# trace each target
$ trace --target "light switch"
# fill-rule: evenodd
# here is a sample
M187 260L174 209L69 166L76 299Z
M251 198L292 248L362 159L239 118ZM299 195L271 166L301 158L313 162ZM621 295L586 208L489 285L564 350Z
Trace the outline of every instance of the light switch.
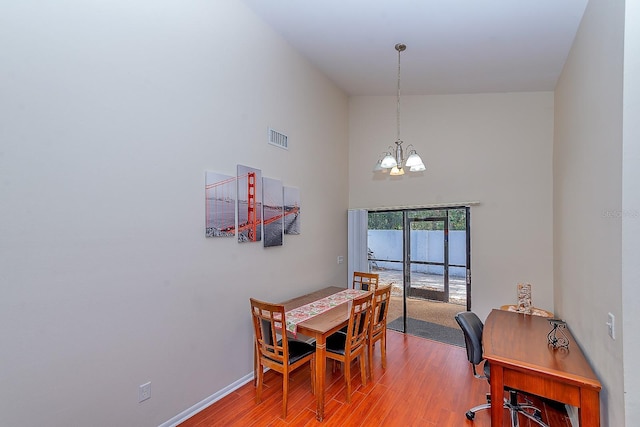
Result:
M612 313L608 313L608 320L606 324L608 327L608 333L611 338L615 340L615 317Z

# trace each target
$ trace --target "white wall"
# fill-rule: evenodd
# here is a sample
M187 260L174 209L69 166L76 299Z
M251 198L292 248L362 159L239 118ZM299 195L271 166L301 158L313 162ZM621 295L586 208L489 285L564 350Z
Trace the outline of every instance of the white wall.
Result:
M622 209L626 214L622 220L622 304L624 337L624 375L625 421L627 426L640 425L640 366L637 362L640 351L640 334L637 327L640 323L640 287L640 264L637 257L640 252L640 193L637 186L640 180L640 105L640 1L627 1L625 5L624 66L623 120Z
M253 371L249 296L278 301L329 284L346 285L346 264L337 265L335 257L346 253L348 98L237 1L230 0L62 2L23 1L2 3L0 10L0 273L2 296L0 300L0 424L10 426L158 426ZM233 174L238 163L262 169L263 176L281 179L285 185L299 186L302 200L302 235L286 237L284 247L264 249L261 244L239 244L233 239L204 238L204 170ZM266 144L267 126L289 134L289 152ZM138 384L152 381L152 399L138 404Z
M621 263L622 247L622 87L624 3L619 1L590 0L555 92L554 193L554 244L555 262L554 269L557 314L567 320L572 332L584 350L602 384L601 403L603 426L624 426L623 365L622 361L623 338L626 332L622 321ZM617 317L617 337L615 341L608 337L606 324L608 311ZM637 250L633 259L637 265Z
M549 92L465 95L403 96L401 100L402 139L408 144L413 144L425 162L427 170L419 176L405 176L399 179L381 178L371 172L377 158L395 139L395 97L354 97L350 98L349 203L351 208L364 208L474 201L481 203L471 208L471 231L472 309L484 318L492 308L515 302L517 282L532 283L533 303L539 307L553 311L552 192L553 95Z

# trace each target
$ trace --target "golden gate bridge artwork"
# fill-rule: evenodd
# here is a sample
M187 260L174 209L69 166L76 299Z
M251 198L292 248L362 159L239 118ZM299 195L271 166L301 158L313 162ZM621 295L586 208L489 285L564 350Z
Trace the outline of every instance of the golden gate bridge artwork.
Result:
M256 242L262 240L262 178L260 170L241 165L237 165L237 172L238 209L237 213L238 219L237 232L238 242Z
M236 177L207 171L205 175L205 221L206 237L235 237L236 188Z
M298 188L285 186L283 188L285 221L284 222L284 231L285 235L300 235L300 193Z
M264 247L282 246L284 233L283 226L283 188L281 180L263 177L263 223Z
M238 165L238 175L234 177L206 171L205 189L206 207L206 237L231 237L237 233L239 242L261 241L264 226L265 240L265 247L282 245L282 234L299 234L299 195L297 189L290 187L283 187L281 181L268 178L262 179L260 170ZM265 187L264 198L262 203L263 193L263 186ZM283 199L289 200L283 206ZM236 223L236 205L237 207L237 226Z

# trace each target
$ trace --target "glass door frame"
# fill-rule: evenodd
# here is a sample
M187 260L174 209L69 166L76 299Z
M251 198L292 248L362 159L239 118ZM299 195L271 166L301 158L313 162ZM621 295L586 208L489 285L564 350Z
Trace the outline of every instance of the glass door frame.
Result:
M404 225L403 223L404 230L403 234L404 242L403 267L404 276L403 274L404 294L411 297L411 268L412 264L428 265L443 266L443 291L427 291L434 298L429 298L437 301L448 302L449 298L449 246L448 241L449 231L448 229L449 225L448 216L436 217L411 218L406 213L403 215ZM411 235L412 229L410 224L414 222L429 222L434 223L443 222L443 262L428 261L428 254L426 255L427 260L423 261L413 260L411 256ZM444 294L446 300L442 298L439 294Z
M443 275L449 276L449 267L461 267L466 268L465 280L466 290L466 310L471 310L471 251L470 220L470 206L453 206L433 207L421 207L397 209L378 209L369 211L369 213L394 212L401 212L403 224L403 257L402 261L395 261L380 259L370 258L370 262L399 262L402 264L403 292L402 304L403 322L403 333L407 331L407 305L408 289L411 285L410 268L411 261L410 254L410 222L415 221L445 221L444 234L445 248L444 252L445 262L440 263L427 261L418 263L440 265L444 267ZM449 264L449 211L454 210L464 210L465 214L466 265L453 265ZM409 213L419 211L446 211L446 217L441 217L409 218ZM449 285L445 281L445 286Z

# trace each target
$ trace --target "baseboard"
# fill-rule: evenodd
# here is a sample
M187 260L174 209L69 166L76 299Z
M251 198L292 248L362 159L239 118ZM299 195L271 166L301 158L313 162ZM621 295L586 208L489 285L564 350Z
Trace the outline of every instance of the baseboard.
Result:
M232 392L253 380L253 371L228 386L208 397L160 425L159 427L174 427L203 410Z
M572 427L579 427L578 408L570 405L565 405L570 422Z

